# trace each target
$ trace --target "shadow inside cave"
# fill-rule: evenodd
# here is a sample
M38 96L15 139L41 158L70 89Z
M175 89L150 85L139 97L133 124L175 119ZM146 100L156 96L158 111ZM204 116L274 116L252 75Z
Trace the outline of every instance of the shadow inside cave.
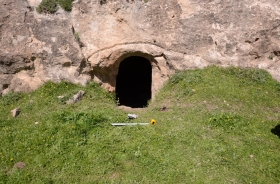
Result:
M148 102L151 98L152 69L151 64L149 60L143 57L136 56L132 56L123 60L120 64L118 73L116 81L116 99L118 100L118 104L121 105L128 106L134 108L142 108L147 106Z
M272 129L271 130L272 133L276 135L280 138L280 124L279 124Z

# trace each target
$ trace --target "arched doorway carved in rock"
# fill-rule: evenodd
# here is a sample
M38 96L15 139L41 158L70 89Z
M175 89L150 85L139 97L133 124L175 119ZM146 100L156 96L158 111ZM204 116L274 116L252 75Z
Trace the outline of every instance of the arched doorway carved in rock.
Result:
M121 61L120 63L116 80L116 97L119 104L120 105L128 106L134 108L140 108L144 107L148 105L148 101L152 98L152 67L150 61L144 57L138 56L130 56Z

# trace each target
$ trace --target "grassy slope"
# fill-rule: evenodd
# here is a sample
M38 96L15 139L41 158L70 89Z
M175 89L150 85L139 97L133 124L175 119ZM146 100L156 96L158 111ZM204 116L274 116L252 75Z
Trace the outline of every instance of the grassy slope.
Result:
M222 69L215 67L209 67L203 70L186 71L176 74L157 95L156 99L145 109L136 112L140 118L131 122L148 122L152 117L158 121L156 126L115 127L110 126L110 122L126 122L126 113L116 108L112 93L108 94L95 84L91 84L86 87L82 87L67 83L54 84L48 83L33 93L27 94L11 94L0 99L0 183L172 183L280 183L279 148L280 138L270 132L280 122L280 84L271 79L267 72L260 70L246 70L235 68ZM81 89L87 91L82 101L72 105L66 105L64 101ZM20 106L22 113L16 118L12 118L9 111ZM26 162L26 167L20 170L12 169L15 162ZM65 95L64 99L57 99L58 95ZM168 107L166 111L161 111L162 106ZM34 125L37 120L40 125Z

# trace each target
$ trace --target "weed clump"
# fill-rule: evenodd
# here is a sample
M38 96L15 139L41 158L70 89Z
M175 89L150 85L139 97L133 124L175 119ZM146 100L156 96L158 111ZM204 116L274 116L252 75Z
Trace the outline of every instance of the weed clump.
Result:
M42 0L42 1L39 5L36 10L37 10L38 13L44 13L48 14L47 13L51 14L55 13L58 9L58 5L66 11L71 11L72 9L72 4L73 0Z
M36 9L38 13L48 13L52 14L56 12L58 9L57 5L56 0L42 0L42 1Z
M220 127L224 129L233 129L237 127L241 128L242 127L246 126L245 122L244 124L245 118L241 117L243 116L238 115L234 115L226 113L221 113L223 114L216 114L212 115L209 119L209 124L213 127Z
M75 112L75 113L67 111L62 111L60 112L55 113L53 117L56 121L66 123L86 124L88 126L94 126L100 124L98 123L103 123L109 120L102 114L100 113L93 113Z
M3 97L1 99L3 105L6 106L10 105L18 101L23 98L24 94L22 93L15 92L13 93L9 93Z
M72 4L73 0L58 0L58 4L66 11L71 11L72 9Z

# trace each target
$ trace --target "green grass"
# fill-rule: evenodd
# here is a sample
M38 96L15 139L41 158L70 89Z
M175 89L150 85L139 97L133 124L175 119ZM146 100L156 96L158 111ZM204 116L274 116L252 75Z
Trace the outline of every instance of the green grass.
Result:
M29 94L13 93L0 98L0 183L121 183L280 183L279 149L280 139L270 131L280 124L280 84L271 78L269 74L262 70L249 69L209 67L202 70L185 71L175 74L166 84L147 108L132 113L139 114L139 118L130 122L148 122L153 118L157 120L157 125L126 127L114 127L109 124L115 122L129 122L126 118L127 113L117 108L115 104L114 95L106 92L93 82L85 87L64 82L57 84L49 82L37 90ZM66 105L66 100L81 89L87 92L82 100L76 104ZM21 107L21 114L16 118L11 117L10 111L17 107ZM25 162L26 166L22 169L13 169L13 165L18 162ZM164 111L160 111L163 106L168 108ZM64 94L62 100L56 97ZM38 125L33 124L38 121Z

